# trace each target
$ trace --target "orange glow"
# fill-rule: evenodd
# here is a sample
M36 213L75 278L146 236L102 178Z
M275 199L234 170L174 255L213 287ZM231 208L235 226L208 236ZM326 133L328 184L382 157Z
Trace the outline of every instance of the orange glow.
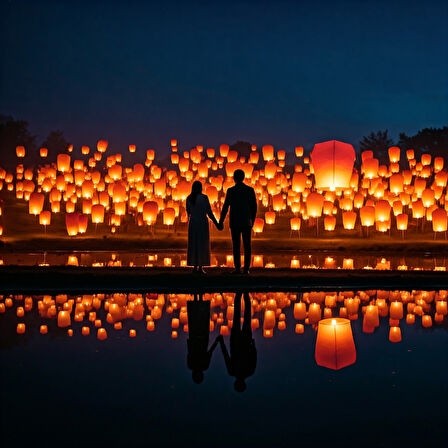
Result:
M313 149L311 156L316 182L316 188L334 190L340 188L348 188L349 186L355 159L355 152L352 145L334 140L327 142L316 144Z
M356 352L351 327L350 320L342 318L331 318L329 319L324 319L319 322L315 353L316 363L321 366L336 370L346 367L356 362Z

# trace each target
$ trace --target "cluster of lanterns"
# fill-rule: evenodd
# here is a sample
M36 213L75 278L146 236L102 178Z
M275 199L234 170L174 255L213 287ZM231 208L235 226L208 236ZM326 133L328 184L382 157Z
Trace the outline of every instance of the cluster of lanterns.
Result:
M401 341L403 324L414 325L418 321L425 328L446 323L448 291L398 291L368 290L357 291L289 293L251 293L251 326L253 331L261 330L265 338L271 338L276 330L283 331L294 317L295 333L303 334L307 326L318 331L316 347L316 363L329 368L338 369L356 362L356 353L350 322L362 318L363 333L373 333L383 319L389 319L389 340L395 343ZM123 329L123 321L131 321L137 326L139 321L145 322L147 331L154 331L157 323L165 313L171 317L171 337L177 339L179 330L188 331L187 301L194 297L187 294L149 294L100 294L76 296L61 295L51 296L0 296L0 314L14 310L18 318L17 333L22 334L27 330L24 321L25 314L37 309L40 317L47 323L40 326L40 332L45 335L52 320L60 328L66 328L68 336L73 336L74 332L87 336L93 333L101 340L106 339L110 331ZM209 300L211 305L210 332L218 332L224 336L228 336L233 325L235 294L231 293L204 294L204 300ZM135 337L140 330L130 328L129 337Z
M290 233L299 235L302 230L323 228L326 233L342 229L349 235L359 231L366 237L372 229L380 233L397 232L404 237L408 230L423 231L427 222L434 233L446 235L448 202L447 187L448 173L444 168L444 158L424 154L417 160L412 149L407 149L405 158L398 147L389 148L389 163L382 165L372 151L362 151L360 169L354 168L355 153L351 145L335 141L316 144L310 156L304 156L303 147L295 147L296 164L286 167L286 152L282 150L275 151L273 145L264 145L261 149L253 145L249 156L243 156L223 143L218 149L197 146L188 151L180 151L176 140L171 141L170 166L158 166L155 162L155 150L147 150L145 163L123 166L121 153L105 156L109 142L100 140L94 153L86 146L81 147L81 157L74 158L72 145L58 155L56 161L46 163L48 152L45 147L40 150L43 164L37 168L26 168L20 162L13 173L0 168L0 188L15 193L16 199L28 201L28 210L46 230L51 224L53 214L64 213L67 234L72 237L84 234L101 224L114 234L125 222L140 227L164 226L170 228L187 221L185 202L194 180L201 180L215 212L219 212L227 190L233 183L232 177L235 169L242 169L246 175L246 181L254 187L260 206L260 211L253 228L254 234L262 234L268 228L287 223ZM19 145L15 150L19 160L25 156L25 148ZM136 145L129 145L129 153L136 153Z

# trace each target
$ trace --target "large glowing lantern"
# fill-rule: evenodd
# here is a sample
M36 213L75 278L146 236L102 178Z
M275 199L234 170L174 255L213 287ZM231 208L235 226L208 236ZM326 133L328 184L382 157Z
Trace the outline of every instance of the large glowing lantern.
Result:
M58 154L57 159L57 166L58 170L62 172L66 172L70 170L70 165L71 157L67 154Z
M437 208L432 213L432 221L433 231L436 232L446 232L447 230L447 213L445 209Z
M348 188L350 184L355 158L355 152L353 146L349 144L334 140L326 142L315 144L311 155L315 178L316 188L324 190L328 189L333 190L340 188Z
M346 367L356 362L356 351L351 328L350 320L342 318L332 318L330 319L324 319L319 322L315 353L316 363L321 366L336 370Z
M29 201L29 213L35 215L39 215L43 209L45 196L41 193L32 192L30 196Z
M96 224L103 223L104 221L104 213L105 209L103 205L99 204L96 204L92 206L91 210L92 222Z
M263 159L267 162L274 160L274 147L271 145L266 145L262 146L262 151Z
M306 199L307 215L313 217L320 217L322 213L322 211L324 200L324 196L318 193L313 192L308 195Z
M16 149L16 154L18 158L22 158L25 157L25 147L23 146L17 146Z
M99 153L104 153L106 150L108 145L108 141L106 140L99 140L97 143L97 149Z

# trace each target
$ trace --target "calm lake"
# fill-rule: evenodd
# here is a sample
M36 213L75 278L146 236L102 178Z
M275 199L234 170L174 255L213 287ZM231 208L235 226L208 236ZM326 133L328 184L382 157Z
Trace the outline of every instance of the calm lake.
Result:
M448 436L446 421L448 354L448 334L445 291L392 292L371 290L296 294L285 293L250 294L250 302L242 301L241 318L249 302L252 316L248 313L256 358L255 370L245 379L246 391L237 392L225 361L225 351L231 352L230 334L237 311L234 294L206 294L202 299L210 305L209 348L221 333L200 385L193 382L191 366L191 345L187 342L193 323L186 304L195 298L187 295L130 294L69 296L2 296L0 322L1 425L3 446L91 446L220 447L361 446L365 447L408 446L437 446ZM350 319L357 360L347 367L337 370L317 365L315 355L318 323L312 319L310 307L319 305L322 318L342 315ZM371 305L379 309L379 326L365 329L366 307ZM391 320L393 302L403 303L403 315L400 319ZM400 328L402 341L394 344L389 340L391 326ZM308 319L297 319L296 303L305 303ZM98 340L98 328L106 329L107 339ZM267 311L273 311L273 325L269 324ZM431 316L431 325L423 324L424 316ZM18 334L20 322L26 325L23 334ZM89 335L83 335L83 327L89 328ZM135 337L130 337L130 330L135 330Z

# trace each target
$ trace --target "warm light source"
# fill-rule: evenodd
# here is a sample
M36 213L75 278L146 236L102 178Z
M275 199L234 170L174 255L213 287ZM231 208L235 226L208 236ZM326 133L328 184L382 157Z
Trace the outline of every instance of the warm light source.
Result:
M342 318L333 318L329 319L324 319L319 322L315 353L315 358L318 365L332 369L337 370L355 363L356 359L356 351L351 328L350 320Z

